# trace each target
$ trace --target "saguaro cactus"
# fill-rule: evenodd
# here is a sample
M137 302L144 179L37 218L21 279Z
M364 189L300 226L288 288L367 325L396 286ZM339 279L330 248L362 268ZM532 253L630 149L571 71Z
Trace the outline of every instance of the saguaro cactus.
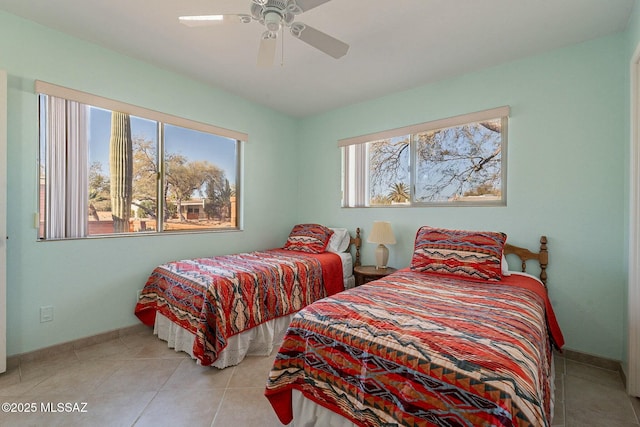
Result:
M110 151L110 176L111 206L114 229L114 233L129 232L129 219L132 200L133 160L133 146L131 134L130 117L128 114L113 111L111 122Z

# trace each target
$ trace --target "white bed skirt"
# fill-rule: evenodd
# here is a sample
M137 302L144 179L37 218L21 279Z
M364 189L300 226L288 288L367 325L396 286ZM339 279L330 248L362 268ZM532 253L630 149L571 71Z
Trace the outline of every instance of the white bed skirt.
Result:
M275 346L281 343L293 315L289 315L272 320L242 333L229 337L227 347L220 353L218 358L211 366L221 369L230 366L236 365L242 361L245 356L266 356L271 354ZM196 359L193 354L193 347L195 335L177 325L161 314L157 313L153 332L162 340L167 341L169 347L189 354L192 358Z
M220 354L218 358L211 366L221 369L230 366L236 365L242 361L245 356L267 356L271 354L275 347L280 345L293 316L293 314L269 321L249 330L233 336L228 339L228 345ZM167 342L169 347L189 354L192 358L197 360L193 354L193 347L195 336L190 332L177 325L161 314L157 312L154 327L154 333L159 338ZM352 276L345 279L345 289L353 287L356 279Z
M326 408L304 397L300 391L294 389L292 392L292 397L293 421L287 426L294 427L310 427L314 426L333 427L356 427L356 425L349 420L338 414L333 412Z

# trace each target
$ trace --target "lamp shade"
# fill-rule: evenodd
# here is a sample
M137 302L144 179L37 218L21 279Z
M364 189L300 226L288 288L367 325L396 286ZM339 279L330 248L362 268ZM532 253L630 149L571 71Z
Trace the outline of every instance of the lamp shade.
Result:
M395 244L396 240L392 230L390 222L386 221L375 221L369 234L367 241L371 243L386 244Z

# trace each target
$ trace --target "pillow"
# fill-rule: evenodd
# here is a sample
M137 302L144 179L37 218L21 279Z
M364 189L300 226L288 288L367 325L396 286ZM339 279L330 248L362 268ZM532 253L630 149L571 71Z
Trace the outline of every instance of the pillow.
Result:
M335 232L328 228L318 224L299 224L294 226L285 244L284 249L312 253L321 253L325 251L331 236Z
M347 229L345 228L330 228L334 232L331 236L327 246L326 250L332 252L341 253L346 251L350 245L351 237Z
M506 257L505 256L503 252L502 257L501 264L501 268L502 276L510 276L511 274Z
M427 272L494 281L498 281L502 279L501 264L504 244L506 240L506 234L498 232L487 232L443 229L424 226L417 231L414 250L410 268L415 271Z

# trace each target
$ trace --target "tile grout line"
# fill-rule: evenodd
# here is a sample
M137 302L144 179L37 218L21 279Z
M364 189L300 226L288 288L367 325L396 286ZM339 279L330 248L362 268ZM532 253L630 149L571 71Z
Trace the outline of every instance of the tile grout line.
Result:
M159 394L162 390L164 386L168 383L171 377L176 373L180 366L182 361L177 364L173 372L167 376L166 380L155 391L153 396L142 409L135 419L131 425L131 427L135 426L140 420L144 415L146 411L152 404L154 400ZM172 358L166 359L159 357L149 357L142 360L169 360ZM129 348L119 336L118 339L126 348Z
M210 425L210 427L214 427L216 422L216 420L219 414L226 397L231 381L236 372L237 365L229 367L226 368L232 368L233 370L227 381L227 382L224 388L224 391L221 398Z
M562 384L562 393L561 391L563 404L562 406L563 418L563 425L566 425L567 421L567 415L566 408L567 410L566 399L567 388L566 379L567 372L566 362L566 358L562 358L562 365L563 365L561 378Z
M157 390L154 395L140 412L135 419L131 425L131 427L135 426L142 417L147 409L151 406L151 404L153 401L158 395L160 391L161 390Z
M640 397L634 396L629 396L630 401L632 408L632 410L635 415L637 424L640 425L640 412L636 411L636 408L640 408ZM636 399L636 403L635 406L631 400L631 399Z
M566 372L566 361L565 357L560 357L560 371L559 378L561 389L560 395L559 397L557 393L557 389L554 390L555 396L554 413L557 408L559 403L557 398L560 397L561 409L563 424L555 424L552 420L552 427L565 427L567 419L566 418L566 386L565 382ZM554 361L558 361L556 358Z

